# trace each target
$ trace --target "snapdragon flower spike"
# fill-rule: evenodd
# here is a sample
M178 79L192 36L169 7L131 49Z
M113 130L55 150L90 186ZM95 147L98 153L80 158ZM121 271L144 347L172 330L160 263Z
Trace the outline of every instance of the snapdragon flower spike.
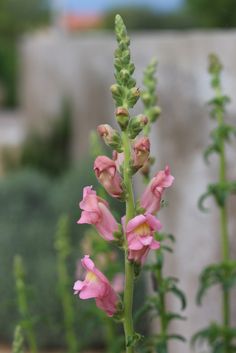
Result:
M116 198L122 198L123 194L122 183L122 179L120 175L117 171L117 169L115 161L111 159L106 156L98 156L95 161L94 164L94 168L95 174L98 180L103 186L108 193L112 196Z
M133 149L133 167L137 170L143 166L148 159L150 152L150 142L148 138L146 137L142 137L138 139L137 140L134 144Z
M113 316L117 311L117 306L119 302L119 298L109 282L105 275L96 268L95 265L88 255L85 255L81 262L82 266L87 272L84 280L82 281L79 280L75 282L73 289L74 289L74 294L79 295L80 299L86 299L95 298L95 300L97 307L105 311L108 316Z
M158 172L154 178L152 178L149 184L141 197L140 202L140 206L145 209L146 212L154 214L158 211L159 211L162 198L165 189L171 186L174 180L174 177L170 174L170 170L169 166L166 166L165 169Z
M154 232L160 230L162 226L160 222L157 218L150 214L144 214L146 215L141 214L133 218L129 221L125 227L125 231L127 239L128 245L128 259L140 264L144 263L149 252L152 248L154 250L160 248L160 243L154 239Z
M96 195L96 191L92 190L92 186L88 186L83 188L83 199L80 203L80 208L82 209L82 213L80 218L77 223L80 224L93 224L96 228L99 233L105 240L110 241L116 240L115 239L113 234L119 230L118 224L109 209L108 203L103 199Z

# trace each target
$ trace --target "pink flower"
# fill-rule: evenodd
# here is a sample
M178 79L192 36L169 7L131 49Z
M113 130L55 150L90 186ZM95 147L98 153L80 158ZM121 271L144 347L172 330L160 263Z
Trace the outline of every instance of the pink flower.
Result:
M114 197L119 198L122 196L123 192L121 185L122 180L121 177L117 171L116 163L111 159L105 156L98 156L95 161L94 164L94 169L96 176L98 180L103 186L110 195Z
M113 155L112 155L114 163L115 162L117 170L120 172L120 168L122 165L124 161L124 154L123 152L119 153L117 151L113 151Z
M118 303L119 299L113 288L111 286L108 280L103 273L98 270L93 262L89 257L89 255L85 255L81 261L82 265L87 272L84 280L82 281L79 280L75 282L73 289L74 289L74 294L78 294L81 299L86 299L95 298L96 303L97 307L105 311L108 316L112 316L117 312L116 307Z
M93 224L102 237L106 240L110 241L114 240L114 232L118 231L118 225L115 219L111 213L108 207L108 203L104 200L96 195L96 191L92 190L92 186L88 186L83 188L83 199L80 203L80 207L83 211L82 210L81 216L77 223L80 224Z
M138 139L137 140L134 145L133 148L134 153L133 154L133 166L137 169L141 168L147 160L149 156L150 150L150 142L148 138L146 137L142 137Z
M157 218L150 214L144 215L139 215L135 217L128 222L126 226L126 235L128 243L128 259L143 264L145 261L150 249L158 249L161 244L154 239L154 232L161 229L161 223Z
M170 169L168 165L167 167L166 165L165 170L162 170L156 174L156 176L152 179L141 197L140 203L141 207L145 209L147 213L155 213L160 209L160 205L164 190L172 185L174 178L170 173Z

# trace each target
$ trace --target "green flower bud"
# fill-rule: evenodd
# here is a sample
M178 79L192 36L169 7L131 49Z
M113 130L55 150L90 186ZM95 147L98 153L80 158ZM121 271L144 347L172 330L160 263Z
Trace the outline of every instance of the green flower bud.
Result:
M209 55L209 65L208 69L209 73L214 74L219 74L222 70L223 67L217 55L213 53Z
M129 121L129 113L127 109L123 107L118 107L115 112L116 118L116 119L122 130L125 130L127 128Z
M107 124L102 124L97 127L97 130L99 134L103 139L106 145L110 146L113 149L119 152L121 152L123 151L121 138L119 133L109 125Z
M142 100L145 105L150 105L151 103L152 98L148 92L143 92L141 96Z
M129 71L126 69L122 69L120 72L120 76L124 84L126 84L128 82L130 75Z
M118 84L113 84L110 88L112 95L113 99L116 101L116 105L122 104L123 96L123 88Z
M140 92L139 88L135 87L134 87L132 88L131 88L127 96L127 102L129 106L130 107L132 108L136 103L138 100L140 96Z
M130 50L128 49L126 50L124 50L122 54L122 59L121 59L123 64L126 65L128 65L130 62Z
M140 114L140 115L137 116L131 119L130 119L128 127L129 138L134 139L143 129L148 123L148 118L145 116Z
M156 121L156 120L159 116L161 113L161 108L159 106L156 106L152 107L149 111L149 115L151 123L152 122Z

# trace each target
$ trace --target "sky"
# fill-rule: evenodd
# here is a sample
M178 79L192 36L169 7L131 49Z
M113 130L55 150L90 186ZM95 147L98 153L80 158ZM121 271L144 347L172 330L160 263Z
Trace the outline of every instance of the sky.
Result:
M54 2L58 8L66 9L69 10L73 10L77 12L101 12L109 8L127 5L138 6L136 5L148 6L152 7L160 11L168 11L177 8L184 0L54 0Z

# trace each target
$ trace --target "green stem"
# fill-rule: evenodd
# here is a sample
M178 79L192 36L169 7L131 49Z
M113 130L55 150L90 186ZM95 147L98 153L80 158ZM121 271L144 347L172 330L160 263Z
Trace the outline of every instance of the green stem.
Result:
M126 240L125 245L125 277L124 300L124 325L125 339L126 345L128 341L133 338L134 333L133 322L133 315L132 311L133 305L134 276L134 264L128 260L128 246ZM126 223L135 216L135 209L132 184L132 179L130 173L130 169L129 164L131 159L130 144L129 138L127 132L123 132L122 135L124 151L124 169L123 173L124 177L124 182L126 194ZM133 353L135 348L131 345L128 347L126 346L126 353Z
M220 209L221 236L222 259L224 262L228 261L230 256L229 253L229 245L228 222L228 217L226 203ZM220 157L219 176L219 180L223 185L227 181L226 176L226 169L225 150L225 146L224 141L225 140L221 139L220 146ZM226 328L230 326L230 309L229 292L227 289L223 289L223 323ZM217 120L219 127L224 123L224 119L223 112L219 111L217 115ZM218 97L222 95L220 87L216 90L216 94Z
M167 334L167 330L166 313L166 308L165 295L161 288L161 290L157 293L159 294L160 304L160 331L161 335L164 339L163 340L163 351L168 352L168 347L167 340L165 339ZM156 272L156 275L158 286L161 286L163 279L162 269L163 268L159 267Z
M106 336L106 353L113 353L117 352L116 337L116 333L114 329L114 326L113 321L110 320L110 318L106 318L104 324L105 322Z

